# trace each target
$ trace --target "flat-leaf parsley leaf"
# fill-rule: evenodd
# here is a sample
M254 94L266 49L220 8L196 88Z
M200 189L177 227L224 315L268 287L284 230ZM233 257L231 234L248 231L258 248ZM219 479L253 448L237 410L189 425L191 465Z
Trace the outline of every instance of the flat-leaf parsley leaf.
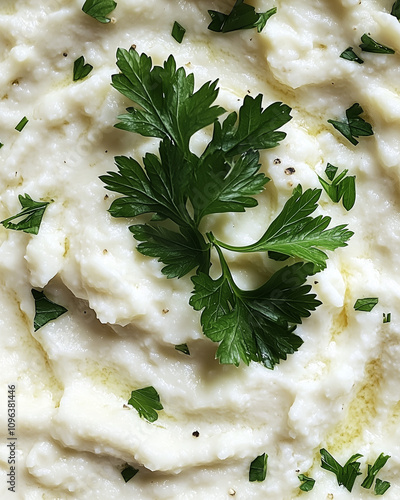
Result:
M131 479L137 474L139 470L129 465L127 465L121 472L121 474L125 482L127 482Z

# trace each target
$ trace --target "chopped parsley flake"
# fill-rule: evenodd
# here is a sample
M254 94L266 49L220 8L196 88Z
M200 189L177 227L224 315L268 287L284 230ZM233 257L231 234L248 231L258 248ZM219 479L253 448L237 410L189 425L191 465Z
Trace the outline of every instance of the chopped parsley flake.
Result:
M385 455L381 453L373 465L368 464L368 467L367 476L364 480L361 485L362 487L367 489L371 488L372 485L379 471L383 468L390 457L389 455Z
M92 71L93 67L93 66L89 64L85 64L84 56L80 56L77 60L74 61L73 74L73 81L76 81L84 78Z
M381 479L377 478L375 484L374 491L375 495L382 495L390 488L391 484L387 481L382 481Z
M186 32L185 28L180 24L176 21L175 21L173 26L171 34L174 39L179 43L181 43L183 39Z
M378 298L364 298L362 299L357 299L356 303L354 305L354 309L357 311L361 311L370 312L377 304L379 300Z
M38 202L34 200L27 194L18 196L22 209L19 213L0 222L6 229L18 230L32 234L38 234L41 222L46 208L49 202ZM16 223L10 222L17 219L22 219Z
M356 191L355 176L347 176L348 169L343 170L336 178L337 169L338 168L328 163L325 172L326 175L331 182L330 183L318 176L320 182L325 191L333 202L338 203L341 199L345 209L350 210L354 205L356 198Z
M297 257L303 260L314 263L319 270L326 268L326 261L328 257L322 249L331 250L348 245L347 240L354 234L347 230L345 224L330 229L326 229L332 218L319 216L313 218L309 216L317 209L317 203L322 191L318 189L308 189L303 193L300 185L294 191L292 196L286 203L281 212L257 242L244 247L239 247L228 245L220 241L214 240L218 245L231 251L242 252L268 252L285 256ZM280 258L276 260L284 260Z
M151 386L143 388L131 392L131 397L127 403L131 405L138 411L140 417L145 419L150 422L154 422L158 419L158 415L157 411L164 409L160 402L160 398L156 390Z
M400 19L400 0L396 0L393 5L391 11L391 15L395 16L399 21Z
M249 472L249 482L261 482L265 480L267 471L267 466L268 454L264 453L257 457L251 462Z
M363 64L364 62L354 51L352 47L349 47L343 51L340 55L340 57L347 60L356 62L359 64Z
M25 115L15 127L15 131L16 130L19 132L21 132L24 128L28 122L29 121Z
M332 124L336 129L354 145L359 144L355 137L365 136L369 136L373 135L373 131L371 125L359 116L363 111L362 107L357 103L356 103L346 110L346 121L328 120L328 123Z
M354 454L342 467L326 449L320 449L321 459L321 467L326 470L330 471L336 475L339 486L342 485L350 492L351 492L355 482L357 476L361 474L359 470L361 464L357 460L363 456L359 454Z
M299 477L298 478L302 484L299 486L300 490L307 492L312 490L315 484L315 479L305 476L307 475L301 474L297 476Z
M358 46L364 51L367 52L385 54L394 54L395 52L394 50L388 47L377 42L373 39L367 34L364 34L361 38L362 43Z
M188 347L186 343L182 343L184 344L175 345L175 349L180 352L181 352L186 355L190 355L190 352Z
M125 482L125 483L129 481L131 479L137 474L139 470L129 465L127 465L121 472L121 474Z
M257 32L261 32L265 26L269 18L277 12L277 8L273 8L263 13L256 13L254 7L244 2L244 0L237 0L229 14L224 14L218 11L210 10L208 12L212 20L208 27L208 29L212 31L225 33L245 29L257 28Z
M36 331L49 322L56 319L63 314L67 312L67 309L64 307L55 303L46 297L44 293L38 290L32 289L31 291L34 298L35 304L34 331Z

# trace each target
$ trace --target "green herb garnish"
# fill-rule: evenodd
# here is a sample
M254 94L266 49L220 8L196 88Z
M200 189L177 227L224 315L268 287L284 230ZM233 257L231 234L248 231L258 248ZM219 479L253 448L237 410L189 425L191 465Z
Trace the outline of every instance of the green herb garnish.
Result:
M38 234L41 222L46 208L49 202L38 202L34 200L27 194L18 196L22 209L19 213L0 222L6 229L18 230L32 234ZM16 223L10 222L17 219L22 219Z
M400 19L400 0L396 0L393 5L391 11L391 15L395 16L399 21Z
M264 453L257 457L251 462L249 470L249 481L254 482L254 481L261 482L265 480L267 471L267 466L268 454Z
M391 484L387 481L382 481L381 479L377 478L375 484L374 491L375 495L382 495L390 488Z
M125 483L129 481L131 479L137 474L139 470L129 465L127 465L121 472L121 474L125 482Z
M358 46L364 51L367 52L385 54L394 54L395 52L394 50L373 40L368 34L364 34L361 38L362 43Z
M181 43L183 39L186 32L186 29L180 24L176 21L175 21L173 26L171 34L174 39L179 43Z
M186 355L190 355L190 352L188 347L186 343L182 343L184 344L175 345L175 349L180 352L181 352Z
M34 298L35 304L34 331L36 331L43 326L49 322L56 319L67 311L66 308L53 302L45 296L43 292L33 289L31 291Z
M110 22L110 18L106 17L116 8L117 4L114 0L86 0L81 10L98 21L105 24Z
M369 312L375 307L379 300L378 298L364 298L362 299L357 299L356 303L354 305L354 309L358 311L362 311Z
M192 277L195 289L189 302L195 310L202 310L201 321L204 334L219 345L216 354L221 363L239 365L241 360L248 364L252 361L260 362L266 367L271 369L289 354L294 353L303 343L302 339L294 334L295 324L301 323L301 318L306 317L320 304L313 294L309 294L311 287L305 284L307 277L314 272L314 265L299 263L285 267L276 272L266 283L256 290L241 290L235 283L220 249L215 247L219 255L222 271L221 276L216 281L204 272Z
M325 172L326 175L331 182L330 183L318 176L320 182L325 191L333 202L338 203L341 199L345 209L350 210L354 205L356 198L356 191L355 176L347 176L348 169L343 170L336 178L337 169L338 168L328 163Z
M356 62L359 64L363 64L364 62L354 51L352 47L349 47L343 51L340 55L340 57L347 60Z
M149 57L134 50L117 49L117 63L121 73L112 76L113 86L135 104L119 117L117 128L161 139L157 154L147 153L140 164L136 159L120 156L115 158L118 171L101 176L106 188L123 195L113 201L109 210L112 216L132 218L146 213L152 216L146 223L132 225L129 229L139 243L137 248L141 253L158 259L164 266L161 271L169 278L179 278L189 273L197 273L192 278L195 290L189 301L193 308L201 312L201 322L205 335L219 344L216 356L221 362L237 365L241 362L257 361L270 368L299 348L303 341L293 333L297 324L320 304L306 283L307 277L325 266L326 255L321 249L332 249L343 246L352 233L341 226L327 230L330 217L308 217L316 209L321 190L308 190L304 193L298 187L279 217L271 224L265 241L270 258L281 259L291 255L310 261L307 265L301 262L278 271L256 290L241 290L234 281L222 251L223 243L201 230L208 215L229 212L242 212L257 205L254 195L260 194L269 179L260 171L259 150L276 147L287 135L279 129L291 119L289 106L277 101L262 109L262 95L245 97L238 113L230 113L220 122L219 118L226 110L214 104L218 94L217 82L207 82L198 90L194 91L194 76L177 67L172 55L161 67L153 65ZM209 125L213 126L212 138L199 157L190 150L190 140L194 133ZM210 277L210 267L215 254L220 262L222 273L216 281ZM294 231L300 232L305 243L295 238Z
M368 464L368 467L367 476L364 480L361 485L362 487L367 489L371 488L372 485L379 471L383 468L390 457L389 455L385 455L381 453L374 463L373 465Z
M386 314L384 312L383 315L383 322L384 324L392 322L391 321L391 314L390 312Z
M294 190L292 197L286 203L283 209L264 234L256 243L243 247L229 245L217 240L212 237L212 241L216 243L223 248L237 252L268 252L282 256L298 257L303 260L314 263L318 270L325 269L328 256L321 249L331 250L348 245L346 241L354 234L347 230L345 224L330 229L326 229L332 218L325 216L309 217L317 209L317 203L322 191L318 189L308 189L303 193L300 186ZM280 256L277 260L283 260Z
M84 56L80 56L77 60L74 61L73 74L73 81L76 81L84 78L92 71L93 67L93 66L89 64L85 64Z
M350 493L354 485L357 476L361 474L359 470L361 464L357 460L363 456L359 454L355 454L346 462L344 466L341 466L326 449L320 449L321 459L321 467L326 470L330 471L336 475L339 486L343 485Z
M189 141L194 133L213 123L225 110L218 106L211 106L218 94L216 88L217 82L209 82L203 85L198 91L194 93L194 78L193 74L186 75L184 68L176 69L176 65L173 55L169 57L162 67L152 67L152 59L145 54L139 55L132 47L129 52L124 49L117 49L117 64L121 73L112 76L112 86L135 103L137 107L127 109L128 113L118 117L121 121L115 127L144 135L148 137L167 138L184 154L189 154Z
M302 484L299 486L300 490L307 492L312 490L315 484L315 479L305 476L307 475L301 474L297 476L299 477L298 478Z
M355 137L365 136L369 136L373 135L372 126L359 116L363 111L362 107L357 103L356 103L346 110L346 121L342 122L334 120L328 120L328 123L330 123L345 137L354 145L359 144Z
M16 131L21 132L28 122L29 120L24 116L16 126L15 125L15 130L18 130Z
M158 415L157 411L164 409L160 402L160 398L156 390L151 386L143 388L131 392L131 396L129 400L128 399L128 404L132 405L138 412L140 417L145 419L150 422L154 422L158 419Z
M277 12L277 8L273 8L264 13L256 13L254 7L244 2L244 0L237 0L229 14L224 14L217 11L209 10L208 12L212 20L208 27L208 29L212 31L225 33L238 30L257 28L257 32L261 32L265 26L269 18Z

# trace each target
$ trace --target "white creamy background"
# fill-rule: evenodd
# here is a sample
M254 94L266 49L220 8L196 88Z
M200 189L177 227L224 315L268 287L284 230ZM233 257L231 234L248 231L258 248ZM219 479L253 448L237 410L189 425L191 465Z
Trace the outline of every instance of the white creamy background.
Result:
M278 7L260 35L255 29L222 35L208 31L208 8L227 12L235 2L211 0L119 0L111 24L103 25L82 12L83 0L2 0L0 7L0 142L0 221L20 211L18 195L28 193L33 199L50 201L37 236L0 228L0 497L28 499L192 499L289 500L302 497L312 500L374 498L373 492L360 487L360 478L351 493L338 485L334 475L321 469L319 450L325 446L342 465L353 453L362 453L362 471L383 452L391 457L378 476L392 484L383 499L400 499L400 282L399 278L400 64L400 23L389 13L393 2L382 0L282 0L253 2L259 12ZM166 280L157 261L137 253L127 219L112 219L107 210L116 195L106 191L99 177L114 168L115 155L130 155L139 160L148 151L156 152L158 143L112 127L129 102L110 86L118 47L128 48L133 44L159 65L172 53L180 66L195 74L196 87L219 77L219 104L230 111L237 108L245 95L264 94L263 106L279 100L291 106L293 119L284 128L288 135L279 147L261 153L262 169L271 180L258 198L259 206L242 214L211 215L205 225L223 240L244 246L258 238L277 214L297 184L318 189L327 161L357 177L357 202L349 212L322 193L319 213L332 216L332 225L347 224L355 233L347 247L331 252L327 269L309 280L322 304L297 330L305 344L272 371L253 363L248 367L221 366L214 358L216 345L202 335L198 315L187 303L192 289L190 279ZM7 496L6 402L8 384L17 384L18 492ZM360 102L375 133L354 147L326 121L340 119L353 103ZM153 425L141 419L134 409L124 408L132 390L153 384L165 408ZM33 287L45 290L47 296L68 308L68 313L33 333ZM255 286L265 274L265 256L227 255L242 286ZM363 66L338 57L350 45L357 51L363 32L397 50L396 55L363 54ZM248 482L249 463L264 451L269 455L267 479L261 483ZM95 68L84 81L72 82L73 61L82 55ZM353 311L358 297L379 297L379 304L369 313ZM298 472L315 477L316 485L310 493L300 493ZM181 45L169 35L175 19L188 29ZM126 484L120 472L128 462L140 472ZM176 352L174 345L187 342L192 356ZM21 133L13 129L24 115L30 120ZM200 149L207 138L203 132L192 146ZM392 323L382 324L383 313L392 312ZM284 172L289 166L296 170L292 176Z

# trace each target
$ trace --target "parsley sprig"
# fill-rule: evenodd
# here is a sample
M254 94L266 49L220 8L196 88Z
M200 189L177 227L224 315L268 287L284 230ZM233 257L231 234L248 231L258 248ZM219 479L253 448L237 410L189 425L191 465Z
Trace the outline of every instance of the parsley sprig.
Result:
M141 161L121 155L115 158L117 170L101 177L107 189L123 195L113 201L109 210L112 216L132 218L145 214L152 216L147 222L132 225L129 229L139 243L137 249L143 254L156 258L165 265L161 271L169 278L180 278L191 272L194 290L189 302L195 310L201 311L201 322L205 336L219 343L216 355L220 362L237 365L257 361L271 368L299 348L303 341L294 332L296 326L320 304L306 283L308 276L324 267L327 256L320 248L328 250L343 246L352 233L343 226L327 229L330 217L308 217L316 209L321 190L307 190L304 194L299 187L268 231L264 241L271 247L266 248L274 258L293 256L310 262L298 262L280 269L255 290L241 290L236 284L223 253L223 247L229 248L210 234L203 232L207 215L229 212L242 212L257 205L256 195L262 192L269 179L259 171L259 150L276 147L287 136L280 128L291 119L289 106L277 101L263 109L261 94L256 97L246 96L238 112L229 113L220 122L220 116L227 112L215 103L218 94L217 81L206 83L195 92L194 76L177 67L172 55L160 66L153 66L151 58L134 50L117 49L117 64L121 73L112 76L112 86L134 103L119 118L116 128L160 139L158 154L147 153ZM196 132L210 125L214 127L212 137L202 153L197 156L190 148L190 140ZM218 258L221 268L221 276L214 280L209 274L214 255ZM295 238L294 231L300 231L304 241ZM298 201L307 208L299 210L295 205ZM293 232L288 217L293 219Z

